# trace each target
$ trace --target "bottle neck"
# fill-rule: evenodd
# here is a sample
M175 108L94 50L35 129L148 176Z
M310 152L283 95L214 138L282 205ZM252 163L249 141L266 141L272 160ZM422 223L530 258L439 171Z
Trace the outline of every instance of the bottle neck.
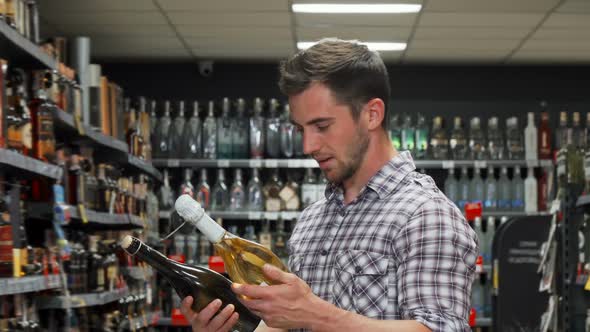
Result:
M169 259L159 252L140 241L136 239L139 243L139 247L134 250L132 248L126 249L130 255L135 256L144 261L154 268L166 278L172 278L176 277L176 267L180 265L180 263L175 262Z

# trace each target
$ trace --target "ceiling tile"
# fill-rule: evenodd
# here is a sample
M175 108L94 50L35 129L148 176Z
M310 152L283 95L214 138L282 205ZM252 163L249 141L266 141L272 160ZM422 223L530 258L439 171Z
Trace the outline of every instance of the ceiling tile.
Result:
M174 25L212 25L235 26L290 26L290 17L289 13L264 13L260 12L255 13L251 12L239 13L227 13L223 12L217 13L205 13L197 11L175 11L167 13Z
M337 37L343 39L357 39L363 41L404 41L408 39L412 29L408 27L350 27L347 26L343 27L329 27L325 28L303 27L296 27L296 35L299 41L313 41L328 37Z
M295 18L296 26L317 27L346 26L404 26L409 27L413 26L417 14L322 14L296 13Z
M414 36L415 39L490 39L523 39L531 30L527 28L505 28L495 27L491 28L483 27L458 28L430 27L418 27Z
M558 0L520 0L516 1L512 0L435 0L427 2L425 10L427 12L487 12L485 13L500 12L508 13L513 12L523 12L528 13L539 12L543 13L548 11L560 1Z
M224 59L251 59L255 60L266 59L270 59L274 60L283 59L294 53L292 49L257 48L236 48L225 47L221 48L210 48L206 49L196 48L192 50L196 57L201 58Z
M546 28L590 28L590 14L586 15L578 14L551 14L541 27Z
M425 12L420 18L419 27L501 27L505 28L510 27L533 27L540 22L544 15L542 14L515 14L509 13L501 14L479 13L433 13Z
M100 49L116 49L120 48L132 51L146 50L162 48L183 48L182 44L178 39L174 38L141 37L98 37L92 39L91 48L92 51Z
M590 14L590 2L586 0L568 0L557 9L558 14L559 13L568 13L577 14L586 13Z
M272 40L265 40L253 37L255 38L226 38L222 39L214 38L191 38L185 40L191 48L231 48L233 49L238 48L256 48L279 49L292 49L294 44L291 40L280 39Z
M186 49L182 48L157 48L155 49L143 49L139 50L121 49L101 49L94 51L92 55L93 59L114 59L118 60L129 59L154 59L152 60L163 59L168 60L175 59L182 60L193 59Z
M153 11L157 9L152 0L127 0L123 1L119 0L79 1L81 0L35 0L38 4L40 13L51 13L80 12L116 11L124 10L129 11Z
M579 29L557 28L541 28L534 33L531 38L538 40L542 39L565 40L577 40L584 39L590 42L590 29Z
M87 35L91 37L109 36L122 37L139 37L143 36L156 37L176 37L176 35L169 25L145 25L141 24L131 25L122 25L124 24L110 25L102 24L98 25L94 24L88 24L80 25L76 24L68 25L62 25L56 24L56 29L69 32L65 35Z
M535 51L542 51L563 52L586 51L590 51L590 43L577 40L543 40L531 39L524 43L520 50L524 52Z
M88 12L72 13L68 12L43 14L43 18L52 23L58 23L63 26L71 24L80 25L88 24L95 25L163 25L167 24L167 23L163 15L157 11L134 12L128 11L102 11L100 12Z
M448 62L452 63L485 62L498 62L502 61L508 52L499 50L491 51L465 50L459 50L451 48L445 49L410 49L406 52L403 63L426 62Z
M260 39L271 38L286 38L291 39L292 37L290 27L246 27L248 28L240 27L214 26L190 25L177 25L176 28L183 38L200 37L222 38L238 36L239 37L255 37Z
M443 39L427 39L429 40L413 39L409 47L412 49L455 49L459 51L468 50L472 50L486 52L490 50L502 50L507 51L513 49L519 44L520 40L514 39L510 40L504 39L450 39L447 40Z
M165 11L189 10L210 11L222 11L226 12L245 11L266 12L267 11L289 11L288 0L250 0L246 1L224 0L206 1L184 0L157 0L157 1Z
M590 64L590 50L582 51L556 50L558 51L520 51L511 57L508 63L534 63L557 64L566 64L579 63Z

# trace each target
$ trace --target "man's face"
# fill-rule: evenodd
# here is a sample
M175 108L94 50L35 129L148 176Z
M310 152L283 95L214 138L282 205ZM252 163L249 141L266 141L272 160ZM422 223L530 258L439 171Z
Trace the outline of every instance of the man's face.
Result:
M313 83L310 87L301 93L289 98L289 102L291 110L291 120L303 133L303 139L304 153L312 156L317 162L328 180L333 183L341 183L354 175L363 161L370 139L367 128L367 124L363 122L363 115L359 117L358 121L354 119L349 106L337 102L328 87L320 83Z

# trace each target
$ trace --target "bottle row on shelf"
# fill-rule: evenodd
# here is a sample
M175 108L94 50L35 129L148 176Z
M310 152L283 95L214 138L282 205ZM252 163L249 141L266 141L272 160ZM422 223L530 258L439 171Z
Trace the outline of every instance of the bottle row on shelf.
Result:
M4 0L0 9L0 21L4 21L9 26L14 29L20 34L34 43L38 43L40 41L39 28L39 13L37 3L36 1L26 0Z

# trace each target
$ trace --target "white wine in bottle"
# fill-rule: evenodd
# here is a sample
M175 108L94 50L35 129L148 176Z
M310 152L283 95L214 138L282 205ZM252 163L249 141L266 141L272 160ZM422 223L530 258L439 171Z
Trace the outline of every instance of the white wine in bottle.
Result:
M187 222L192 224L198 228L213 245L217 255L222 257L229 276L234 282L258 285L263 284L270 285L275 283L264 275L262 271L263 264L271 264L284 271L288 271L288 269L278 257L269 249L255 242L246 240L226 231L205 213L200 204L188 195L182 195L177 200L175 204L175 208L179 215Z
M225 306L229 304L233 304L239 316L238 322L232 327L231 331L246 332L253 332L260 323L260 318L256 316L245 307L238 299L236 295L231 289L231 281L218 273L201 267L185 265L169 259L157 251L148 246L137 238L128 235L121 241L121 247L129 254L137 257L144 261L158 271L172 286L181 298L192 296L193 300L192 310L200 311L212 301L219 298Z

